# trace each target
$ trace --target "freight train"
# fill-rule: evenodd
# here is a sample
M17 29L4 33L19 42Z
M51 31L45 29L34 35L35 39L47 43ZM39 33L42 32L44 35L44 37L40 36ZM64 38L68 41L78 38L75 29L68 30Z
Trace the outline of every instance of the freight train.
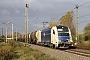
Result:
M31 43L36 44L49 46L53 48L69 48L69 46L73 46L73 44L71 43L73 43L71 34L70 29L66 26L58 25L60 26L55 26L51 28L47 28L42 30L38 30L34 32L32 32L29 34L29 38L28 42Z

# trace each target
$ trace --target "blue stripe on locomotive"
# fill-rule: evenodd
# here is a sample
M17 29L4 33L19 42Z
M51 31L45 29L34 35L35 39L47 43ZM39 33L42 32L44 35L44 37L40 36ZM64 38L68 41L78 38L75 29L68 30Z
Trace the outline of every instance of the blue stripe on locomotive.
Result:
M44 42L51 42L51 28L46 29L42 30L41 35L41 41Z
M62 41L60 42L68 42L70 40L70 36L58 36L58 39Z

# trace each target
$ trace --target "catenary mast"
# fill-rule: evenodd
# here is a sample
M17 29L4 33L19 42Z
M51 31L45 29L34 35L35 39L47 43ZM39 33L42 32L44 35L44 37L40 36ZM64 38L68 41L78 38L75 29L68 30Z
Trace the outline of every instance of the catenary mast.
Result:
M25 9L25 42L28 42L28 10L29 6L30 5L26 4Z

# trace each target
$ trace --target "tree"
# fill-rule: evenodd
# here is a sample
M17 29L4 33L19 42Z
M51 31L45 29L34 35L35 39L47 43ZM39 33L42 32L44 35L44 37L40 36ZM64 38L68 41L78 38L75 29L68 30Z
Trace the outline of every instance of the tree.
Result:
M90 39L90 23L88 23L84 28L83 33L84 31L85 40L86 40Z
M15 39L16 37L16 33L17 33L17 37L21 37L22 36L19 32L14 32L13 35Z
M50 21L49 26L52 27L57 25L57 22L55 21Z
M59 23L60 24L66 26L68 26L70 29L72 34L75 35L76 27L75 29L75 24L73 22L73 11L69 12L68 11L65 15L60 18Z
M13 32L13 38L16 38L16 33L17 33L17 37L21 37L22 36L21 33L18 32ZM10 34L8 34L9 39L11 36L12 38L12 33Z
M0 37L0 42L3 42L5 40L5 36L3 35L1 36Z

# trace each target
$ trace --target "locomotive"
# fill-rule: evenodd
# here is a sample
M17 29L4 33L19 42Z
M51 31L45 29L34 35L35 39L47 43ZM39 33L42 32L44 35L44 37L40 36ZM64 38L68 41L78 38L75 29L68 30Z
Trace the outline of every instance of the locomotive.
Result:
M53 48L69 48L69 46L73 46L73 44L71 43L73 43L70 30L67 26L58 25L60 26L55 26L51 28L47 28L42 30L38 30L34 32L30 33L29 38L29 43L31 43L36 44L49 46Z

